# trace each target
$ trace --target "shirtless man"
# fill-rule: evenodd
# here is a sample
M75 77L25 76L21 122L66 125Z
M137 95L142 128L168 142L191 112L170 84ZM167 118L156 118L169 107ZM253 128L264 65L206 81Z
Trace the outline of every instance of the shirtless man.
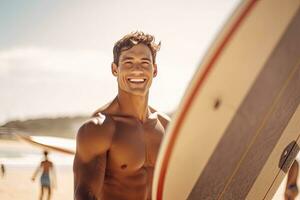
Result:
M32 181L35 181L35 179L39 171L42 171L42 174L40 178L41 189L40 198L38 199L42 200L44 196L44 191L47 191L48 193L47 199L49 200L51 197L51 189L55 182L55 173L54 169L53 164L52 162L48 160L48 152L46 151L44 151L44 159L37 168L32 177ZM51 185L50 173L54 174L53 175L52 178L53 180Z
M112 74L117 78L118 86L118 93L114 100L95 112L92 118L81 127L77 135L77 148L73 166L74 174L74 195L76 200L151 200L151 195L153 172L158 152L169 118L165 115L148 106L148 101L149 89L153 79L157 74L157 66L155 61L156 53L159 49L160 45L155 45L153 36L140 32L136 32L125 36L115 44L113 51L114 56L114 60L111 66Z

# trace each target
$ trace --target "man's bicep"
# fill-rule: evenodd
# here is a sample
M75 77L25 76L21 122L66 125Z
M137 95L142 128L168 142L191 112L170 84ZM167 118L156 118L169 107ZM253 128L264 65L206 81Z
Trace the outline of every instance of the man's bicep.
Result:
M112 122L107 119L102 120L98 120L94 118L84 124L79 130L77 136L77 144L76 151L73 168L74 174L74 195L76 200L80 200L99 199L101 192L105 174L107 158L107 153L110 147L112 141L112 137L114 132L114 127Z
M106 165L107 160L106 159L106 153L101 155L96 156L89 161L87 162L82 161L78 155L75 155L73 170L74 170L74 196L76 200L80 200L99 199L101 192L105 175Z

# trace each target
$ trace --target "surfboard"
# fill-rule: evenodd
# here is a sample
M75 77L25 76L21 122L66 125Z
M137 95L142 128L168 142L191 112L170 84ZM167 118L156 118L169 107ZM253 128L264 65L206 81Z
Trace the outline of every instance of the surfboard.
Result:
M300 120L300 4L300 0L264 0L260 1L252 0L243 0L236 9L219 34L203 59L189 85L177 111L168 128L160 150L155 168L152 195L154 199L160 200L237 199L271 199L296 156L299 150Z
M56 137L44 136L33 136L17 133L19 134L15 134L18 139L22 141L26 142L39 148L50 151L54 151L62 153L71 154L71 155L75 154L76 145L76 141L73 139L69 139Z

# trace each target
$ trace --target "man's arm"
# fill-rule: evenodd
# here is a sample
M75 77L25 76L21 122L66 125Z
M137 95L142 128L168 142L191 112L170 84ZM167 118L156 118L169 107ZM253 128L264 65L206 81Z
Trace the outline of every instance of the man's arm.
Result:
M51 173L51 179L49 180L53 180L51 182L52 189L53 187L54 189L58 187L57 186L56 171L54 165L51 161L50 164L51 162L51 168L49 169L51 169L50 173L51 171L50 175Z
M73 168L74 174L74 199L79 200L89 200L100 199L101 195L104 178L106 167L106 154L110 147L114 131L114 125L113 120L103 115L99 115L98 117L93 118L89 121L84 124L79 130L77 137L77 145Z
M35 179L38 173L41 169L41 163L36 169L33 174L31 180L34 181L35 181Z

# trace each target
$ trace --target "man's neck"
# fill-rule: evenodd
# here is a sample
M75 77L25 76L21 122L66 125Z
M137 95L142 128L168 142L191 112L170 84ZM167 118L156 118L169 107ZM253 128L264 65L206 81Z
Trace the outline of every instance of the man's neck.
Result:
M117 100L120 110L121 113L126 115L131 116L137 119L142 122L145 122L149 115L148 100L148 93L144 96L135 95L119 90L117 98Z

